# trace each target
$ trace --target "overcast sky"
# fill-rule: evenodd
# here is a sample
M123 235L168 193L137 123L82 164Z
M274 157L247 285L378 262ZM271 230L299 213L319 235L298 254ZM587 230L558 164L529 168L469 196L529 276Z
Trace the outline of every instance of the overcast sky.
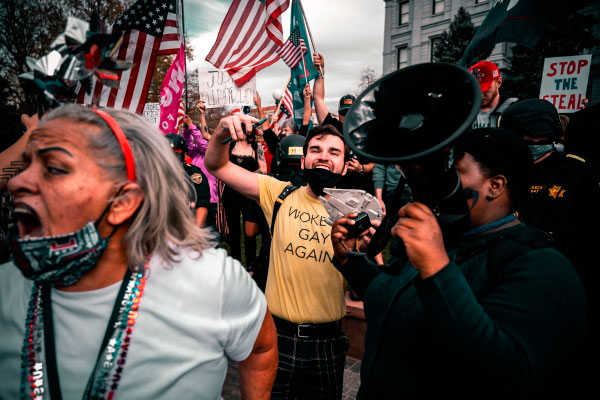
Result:
M326 68L326 99L331 112L337 112L337 102L341 96L347 93L357 94L360 71L368 66L375 70L376 77L382 74L383 47L384 9L385 4L384 0L302 0L308 23L311 29L317 51L325 56ZM185 27L194 49L195 59L188 64L188 69L210 70L215 68L204 59L215 42L220 26L231 4L231 0L184 0ZM272 94L275 89L283 89L289 76L289 69L281 60L257 73L257 88L262 98L263 106L274 105ZM291 4L290 0L290 6L283 15L284 40L288 38L289 31Z

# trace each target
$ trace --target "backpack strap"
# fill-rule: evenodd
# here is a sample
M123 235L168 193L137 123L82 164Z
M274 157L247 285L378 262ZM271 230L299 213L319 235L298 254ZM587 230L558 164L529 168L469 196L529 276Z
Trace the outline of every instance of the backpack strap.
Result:
M276 219L277 214L282 204L286 197L298 188L298 187L290 184L285 187L279 195L275 201L273 211L271 225L270 227L271 237L273 236L274 227Z
M511 105L517 102L519 98L513 97L507 99L495 109L492 113L491 118L491 122L492 122L490 126L495 128L499 126L502 113Z

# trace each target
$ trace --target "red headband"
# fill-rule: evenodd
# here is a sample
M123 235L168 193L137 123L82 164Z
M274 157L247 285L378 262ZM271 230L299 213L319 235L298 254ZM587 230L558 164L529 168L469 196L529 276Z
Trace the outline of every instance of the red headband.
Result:
M136 181L136 176L134 160L133 154L129 143L124 133L116 121L107 113L103 111L95 109L91 110L101 117L108 125L114 134L121 148L125 161L127 172L127 176L129 181L134 182Z

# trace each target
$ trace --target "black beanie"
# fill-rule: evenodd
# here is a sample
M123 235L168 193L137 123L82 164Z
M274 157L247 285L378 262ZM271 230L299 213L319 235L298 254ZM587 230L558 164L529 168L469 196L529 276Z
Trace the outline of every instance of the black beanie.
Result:
M526 99L513 104L506 109L502 114L499 121L499 127L511 130L523 136L527 136L533 138L543 138L554 139L560 137L562 132L561 129L560 118L557 109L548 101L541 99Z
M459 138L455 147L455 152L457 159L461 158L465 152L470 154L482 165L491 171L493 175L504 175L513 190L520 190L527 184L529 173L533 165L533 160L529 148L521 136L509 130L498 128L481 128L468 131Z

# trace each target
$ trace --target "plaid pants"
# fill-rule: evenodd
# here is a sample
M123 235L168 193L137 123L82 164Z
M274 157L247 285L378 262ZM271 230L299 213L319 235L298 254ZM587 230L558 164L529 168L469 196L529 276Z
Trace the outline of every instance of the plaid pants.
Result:
M341 399L343 390L343 379L345 362L349 344L345 335L341 329L337 337L330 338L302 338L288 332L284 332L278 329L279 362L277 376L272 390L271 399Z

